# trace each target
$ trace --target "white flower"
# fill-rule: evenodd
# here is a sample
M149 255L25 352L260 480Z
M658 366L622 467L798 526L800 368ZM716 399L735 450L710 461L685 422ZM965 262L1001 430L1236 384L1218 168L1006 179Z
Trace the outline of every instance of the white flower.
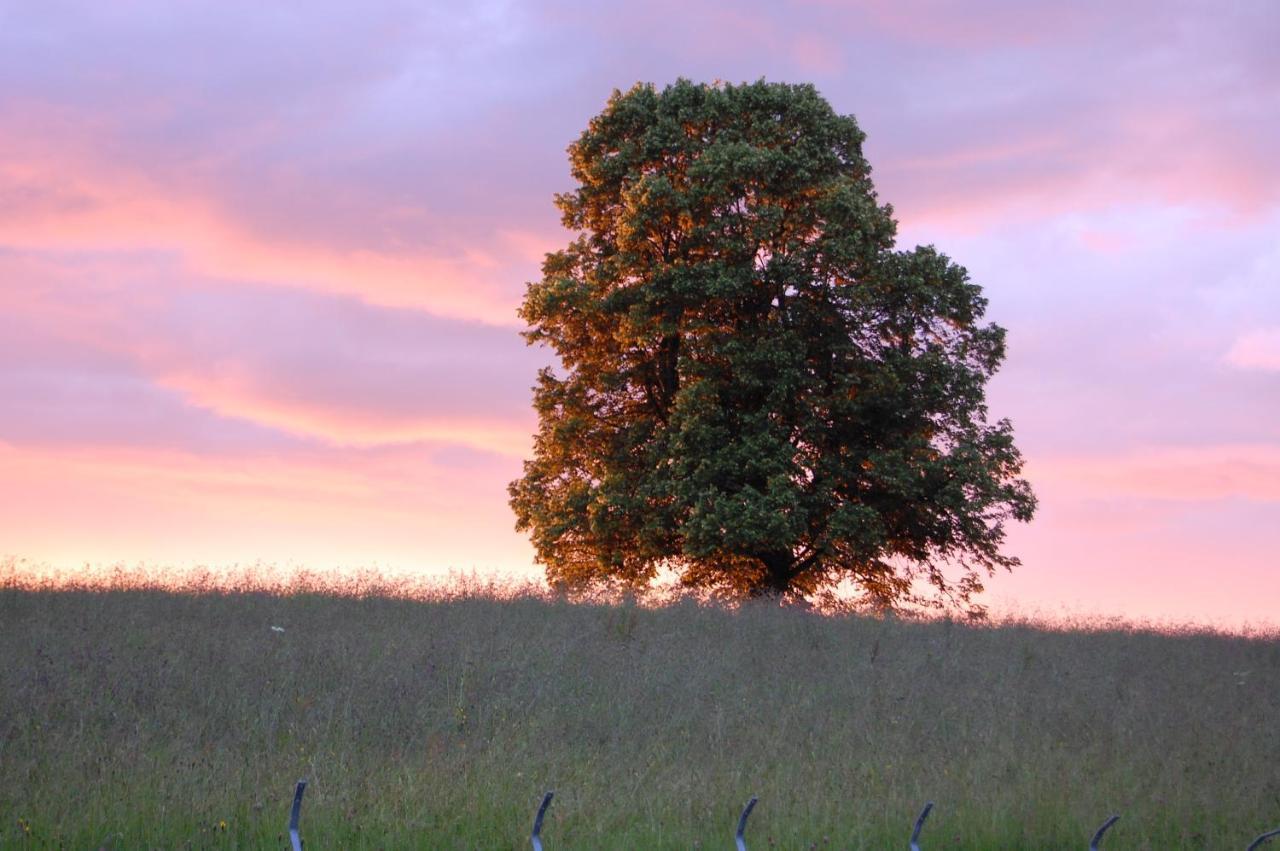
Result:
M282 633L286 630L282 627L273 625L269 628L274 632Z

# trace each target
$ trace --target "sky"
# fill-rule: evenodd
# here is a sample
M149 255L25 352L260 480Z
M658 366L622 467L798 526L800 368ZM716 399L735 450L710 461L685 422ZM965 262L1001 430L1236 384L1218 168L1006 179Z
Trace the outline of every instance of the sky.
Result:
M528 541L515 532L505 490L532 446L531 384L550 354L524 345L515 311L544 254L568 242L551 197L572 187L565 150L616 88L694 80L813 82L839 113L857 116L880 197L895 207L902 247L931 243L966 267L990 300L988 317L1008 328L1009 357L987 391L992 417L1010 417L1041 507L1034 522L1011 530L1007 547L1024 565L987 583L992 610L1238 625L1280 621L1280 63L1280 7L1268 0L1234 2L789 2L440 2L0 2L0 556L71 571L112 564L173 566L268 563L326 570L537 575Z

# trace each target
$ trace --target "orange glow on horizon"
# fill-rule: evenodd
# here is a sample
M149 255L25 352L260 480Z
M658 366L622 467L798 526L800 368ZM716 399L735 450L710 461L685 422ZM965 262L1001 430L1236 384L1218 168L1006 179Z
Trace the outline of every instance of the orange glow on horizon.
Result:
M811 81L839 114L857 117L880 203L893 204L902 248L930 242L969 270L1008 336L1008 357L989 389L991 419L1009 417L1042 508L1032 524L1011 526L1007 551L1025 564L986 583L992 613L1065 622L1082 615L1243 627L1280 618L1280 331L1280 157L1271 9L1176 7L1153 26L1148 7L809 1L796 6L698 1L674 16L664 7L602 5L585 15L535 1L510 14L404 6L326 7L296 20L234 3L174 16L130 4L15 4L0 33L0 559L74 576L102 565L149 565L176 575L204 566L263 565L344 575L364 567L397 577L540 576L528 538L515 532L505 490L528 456L536 423L528 391L552 353L523 345L516 308L547 253L571 242L552 198L575 184L564 153L615 87L693 79ZM615 41L620 26L646 36L626 51L560 49Z

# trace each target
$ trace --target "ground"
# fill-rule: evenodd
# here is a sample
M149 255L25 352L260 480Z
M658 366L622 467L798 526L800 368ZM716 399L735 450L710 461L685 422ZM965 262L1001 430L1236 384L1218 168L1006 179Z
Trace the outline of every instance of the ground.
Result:
M309 779L301 830L311 848L526 848L534 812L546 789L557 791L542 834L547 849L729 848L741 806L753 795L761 799L746 830L749 848L903 848L923 803L937 802L921 836L923 848L1081 849L1109 813L1123 815L1104 843L1106 849L1240 848L1280 820L1280 639L1094 628L984 627L817 614L760 605L731 610L686 602L665 607L584 604L471 590L426 601L309 593L170 593L156 590L46 591L0 589L0 847L283 847L294 782Z

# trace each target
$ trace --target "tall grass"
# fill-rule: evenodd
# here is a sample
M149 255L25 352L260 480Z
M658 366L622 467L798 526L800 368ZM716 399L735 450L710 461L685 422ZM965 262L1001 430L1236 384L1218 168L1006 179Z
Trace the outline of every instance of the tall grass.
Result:
M820 615L768 606L573 604L536 594L474 589L427 598L311 590L34 589L9 581L0 591L0 847L282 847L293 782L310 779L302 829L312 848L522 848L542 791L558 791L542 835L552 849L731 848L734 819L748 796L761 797L748 829L751 848L904 848L913 818L926 799L939 802L922 835L925 848L1083 849L1093 828L1111 811L1125 816L1107 837L1107 849L1243 848L1254 834L1280 823L1280 639L1112 629L1046 630L1029 624L986 627Z

